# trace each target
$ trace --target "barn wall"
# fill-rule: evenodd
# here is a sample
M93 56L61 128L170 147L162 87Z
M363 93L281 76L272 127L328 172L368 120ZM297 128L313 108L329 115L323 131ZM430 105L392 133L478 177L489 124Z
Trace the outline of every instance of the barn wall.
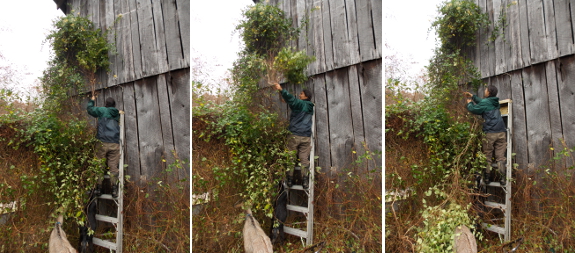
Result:
M111 64L109 72L101 71L97 73L97 93L96 106L103 106L106 97L113 97L116 101L117 108L125 111L125 162L128 166L126 172L133 180L143 182L159 175L164 167L174 162L174 154L186 163L184 168L170 173L169 177L174 180L189 178L190 142L190 68L189 57L190 5L189 0L119 0L103 1L69 0L62 3L69 7L60 9L87 17L99 28L109 31L108 41L115 43L116 51L109 54Z
M284 84L290 93L297 94L304 88L312 90L314 94L312 100L315 105L315 132L317 137L315 141L315 156L319 156L317 165L321 167L323 172L338 171L349 167L359 154L363 154L366 146L371 152L382 152L382 42L381 1L377 0L277 0L270 3L279 6L296 25L308 20L308 25L304 27L298 41L293 42L292 46L297 46L298 50L305 49L308 55L313 55L317 59L306 69L310 79L302 85ZM377 160L366 165L366 169L382 169L382 159ZM283 116L287 119L290 112L286 105L279 102Z
M513 151L516 155L515 160L520 169L527 169L530 163L534 168L547 163L557 151L563 149L563 140L568 148L575 147L575 114L572 109L575 105L575 89L572 85L575 81L575 46L573 18L575 5L571 1L549 0L530 1L526 0L475 0L484 12L488 13L491 21L496 22L502 14L507 16L503 36L498 37L494 42L488 43L487 39L494 27L480 31L476 47L470 51L469 55L479 70L485 84L492 84L500 89L499 99L511 98L513 111Z

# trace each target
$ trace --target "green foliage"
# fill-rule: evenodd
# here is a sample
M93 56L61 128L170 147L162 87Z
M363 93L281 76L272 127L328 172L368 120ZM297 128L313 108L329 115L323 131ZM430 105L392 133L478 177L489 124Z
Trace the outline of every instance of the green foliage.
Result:
M281 50L275 58L274 64L274 68L281 73L282 73L289 83L300 84L306 81L307 77L304 73L305 68L312 62L316 59L307 55L306 55L304 51L296 51L291 48L282 48Z
M489 25L489 19L474 2L465 0L450 0L438 8L439 15L432 24L436 31L441 42L428 66L428 82L424 87L425 99L417 102L408 101L402 94L403 83L389 79L386 86L392 100L397 100L394 104L386 105L386 118L401 118L402 126L386 129L386 133L401 136L406 140L414 136L423 142L427 148L427 161L404 161L410 168L411 179L406 179L394 174L393 187L405 187L404 180L414 183L410 186L416 192L424 192L423 208L420 212L423 218L423 224L418 227L417 242L418 252L448 252L453 250L452 245L455 228L460 225L471 227L476 218L471 210L468 197L470 181L470 175L481 170L486 162L485 157L480 150L482 133L478 120L466 111L462 93L472 87L476 89L482 84L479 72L472 62L461 52L476 43L478 30Z
M79 109L78 101L70 98L82 90L87 79L92 83L94 73L99 69L107 69L109 65L108 52L112 46L108 44L103 33L87 19L70 14L55 21L54 28L46 38L53 47L55 53L41 79L44 95L44 102L41 108L29 113L22 111L10 110L10 113L0 116L0 124L9 124L17 134L6 140L14 149L29 148L37 155L40 162L36 170L29 174L23 174L20 179L28 197L40 194L47 197L44 204L51 206L82 224L86 219L82 211L88 200L87 192L95 185L97 175L103 174L104 165L102 160L94 158L94 147L97 142L94 132L82 115L77 115L71 112L72 108Z
M99 29L95 29L94 25L89 19L80 16L76 16L72 13L55 21L54 25L55 29L47 36L47 40L51 41L55 54L55 60L59 62L78 67L81 69L94 73L100 68L107 70L109 66L108 53L112 47L106 40L106 32Z
M208 141L214 138L223 138L226 146L230 148L232 166L223 168L217 167L212 168L215 178L219 183L219 187L223 188L231 182L240 182L240 189L236 189L240 197L249 202L253 205L254 210L263 210L269 218L272 214L272 209L274 189L288 166L294 166L293 152L285 150L285 137L287 133L286 127L278 123L278 118L277 114L264 111L257 113L251 112L246 106L232 102L228 102L214 110L219 112L217 119L211 118L205 122L209 125L209 130L195 133Z
M53 206L61 212L67 212L67 216L72 217L81 223L85 221L83 214L83 207L87 204L86 191L92 188L96 181L95 175L101 175L103 171L103 161L94 158L94 146L97 142L92 132L87 129L87 122L79 119L67 120L62 120L52 113L46 113L39 109L31 113L25 114L17 121L21 124L16 130L19 134L13 137L10 142L14 149L18 149L25 145L33 148L33 152L37 154L41 163L33 174L21 176L21 180L27 195L32 196L40 192L44 192L52 196L45 204Z
M271 84L282 81L282 77L288 82L296 84L300 84L307 80L307 76L304 72L308 65L315 60L315 57L307 55L305 51L297 51L293 48L285 47L290 40L296 39L301 29L293 27L290 19L284 17L284 12L275 6L263 4L257 4L244 11L244 18L236 28L239 32L245 44L245 47L240 54L239 59L234 62L234 66L232 72L234 82L237 86L237 90L236 95L246 94L249 98L258 88L257 83L263 78L267 79L267 83Z
M472 205L463 206L451 203L445 208L439 205L426 207L422 214L425 226L419 230L417 242L418 248L417 252L454 252L453 242L455 234L454 233L457 226L464 225L472 229L475 221L468 216L468 212ZM431 188L426 194L428 196L434 194L437 195L444 195L446 194L437 188L435 188L433 193ZM482 235L475 235L481 239Z
M276 6L261 4L257 4L246 9L243 13L244 18L236 28L240 31L240 35L245 45L245 52L249 54L253 54L262 56L270 54L275 56L287 42L295 38L299 33L299 29L292 27L292 21L284 17L284 12Z
M432 27L436 28L437 34L444 48L449 52L453 52L466 46L473 46L476 42L476 35L479 29L487 27L490 23L487 14L481 12L481 9L473 1L465 0L452 0L445 3L439 9L440 14L432 24Z

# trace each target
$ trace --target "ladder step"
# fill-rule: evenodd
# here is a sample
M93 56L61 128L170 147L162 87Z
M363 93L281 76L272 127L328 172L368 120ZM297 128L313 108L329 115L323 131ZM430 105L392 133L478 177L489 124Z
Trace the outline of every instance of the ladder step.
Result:
M487 230L500 234L505 234L505 228L500 226L484 223L482 223L482 226Z
M492 208L496 208L504 210L506 209L505 206L505 204L488 201L485 201L485 206L487 206Z
M96 214L96 220L97 220L110 223L116 224L118 223L118 219L114 217L107 216Z
M103 199L105 199L117 201L119 199L117 198L113 198L111 194L103 194L100 196L96 198Z
M501 186L500 182L491 182L486 186L497 187L501 187Z
M287 210L294 211L307 214L309 211L307 207L298 206L294 205L289 205L288 203L287 208Z
M307 238L307 232L302 230L288 227L284 226L284 232L288 234L295 235L295 236Z
M305 191L302 186L303 185L293 185L293 186L289 188L292 190L300 190Z
M104 240L97 238L94 237L92 241L93 241L93 244L99 246L110 249L111 250L117 250L117 246L116 243L110 241Z

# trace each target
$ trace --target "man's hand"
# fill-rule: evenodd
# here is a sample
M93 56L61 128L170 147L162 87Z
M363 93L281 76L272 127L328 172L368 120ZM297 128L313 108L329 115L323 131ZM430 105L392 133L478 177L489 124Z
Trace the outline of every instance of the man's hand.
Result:
M469 103L473 101L470 99L466 99L467 101L467 103Z
M92 95L91 100L93 100L94 102L95 98L94 95L93 97Z
M473 95L471 93L467 92L463 92L464 96L468 98L471 98Z
M276 82L275 84L274 82L274 88L279 91L283 90L282 89L281 85L280 84Z

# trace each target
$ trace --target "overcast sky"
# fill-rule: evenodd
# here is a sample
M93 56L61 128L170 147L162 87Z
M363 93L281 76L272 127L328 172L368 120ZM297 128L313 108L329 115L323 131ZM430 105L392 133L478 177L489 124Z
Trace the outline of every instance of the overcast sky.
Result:
M202 1L192 0L191 17L191 36L192 58L199 57L209 66L202 66L209 71L212 79L217 79L225 74L226 70L231 68L233 63L237 58L237 53L240 49L241 43L239 36L234 30L242 16L242 11L249 6L254 4L252 0Z
M433 55L433 50L436 44L436 36L433 31L428 33L430 27L438 12L437 7L445 0L426 0L404 1L389 1L385 0L383 7L384 18L383 23L384 37L391 49L401 55L409 58L416 62L411 72L418 73L423 67L427 65L429 60Z
M5 57L9 64L23 73L32 73L22 78L21 85L25 87L42 74L50 55L49 46L42 44L52 25L52 21L63 14L51 0L27 0L25 1L3 1L0 11L0 53ZM193 56L199 56L205 61L210 72L214 77L221 76L231 67L241 44L238 34L233 32L240 19L242 11L248 6L253 4L253 0L200 1L192 0L191 17L191 44ZM383 7L383 25L384 39L394 51L418 62L414 67L416 73L427 64L435 46L435 33L427 33L432 21L437 14L437 6L444 0L389 1L385 0Z
M0 52L5 58L0 64L4 66L8 65L22 74L18 80L20 87L14 87L20 90L24 90L29 89L34 80L42 75L42 71L46 68L50 55L50 50L49 45L42 45L45 38L52 26L53 21L59 16L65 15L59 10L57 10L56 4L51 0L27 0L25 1L2 1L2 6L0 9ZM23 73L30 73L27 76Z

